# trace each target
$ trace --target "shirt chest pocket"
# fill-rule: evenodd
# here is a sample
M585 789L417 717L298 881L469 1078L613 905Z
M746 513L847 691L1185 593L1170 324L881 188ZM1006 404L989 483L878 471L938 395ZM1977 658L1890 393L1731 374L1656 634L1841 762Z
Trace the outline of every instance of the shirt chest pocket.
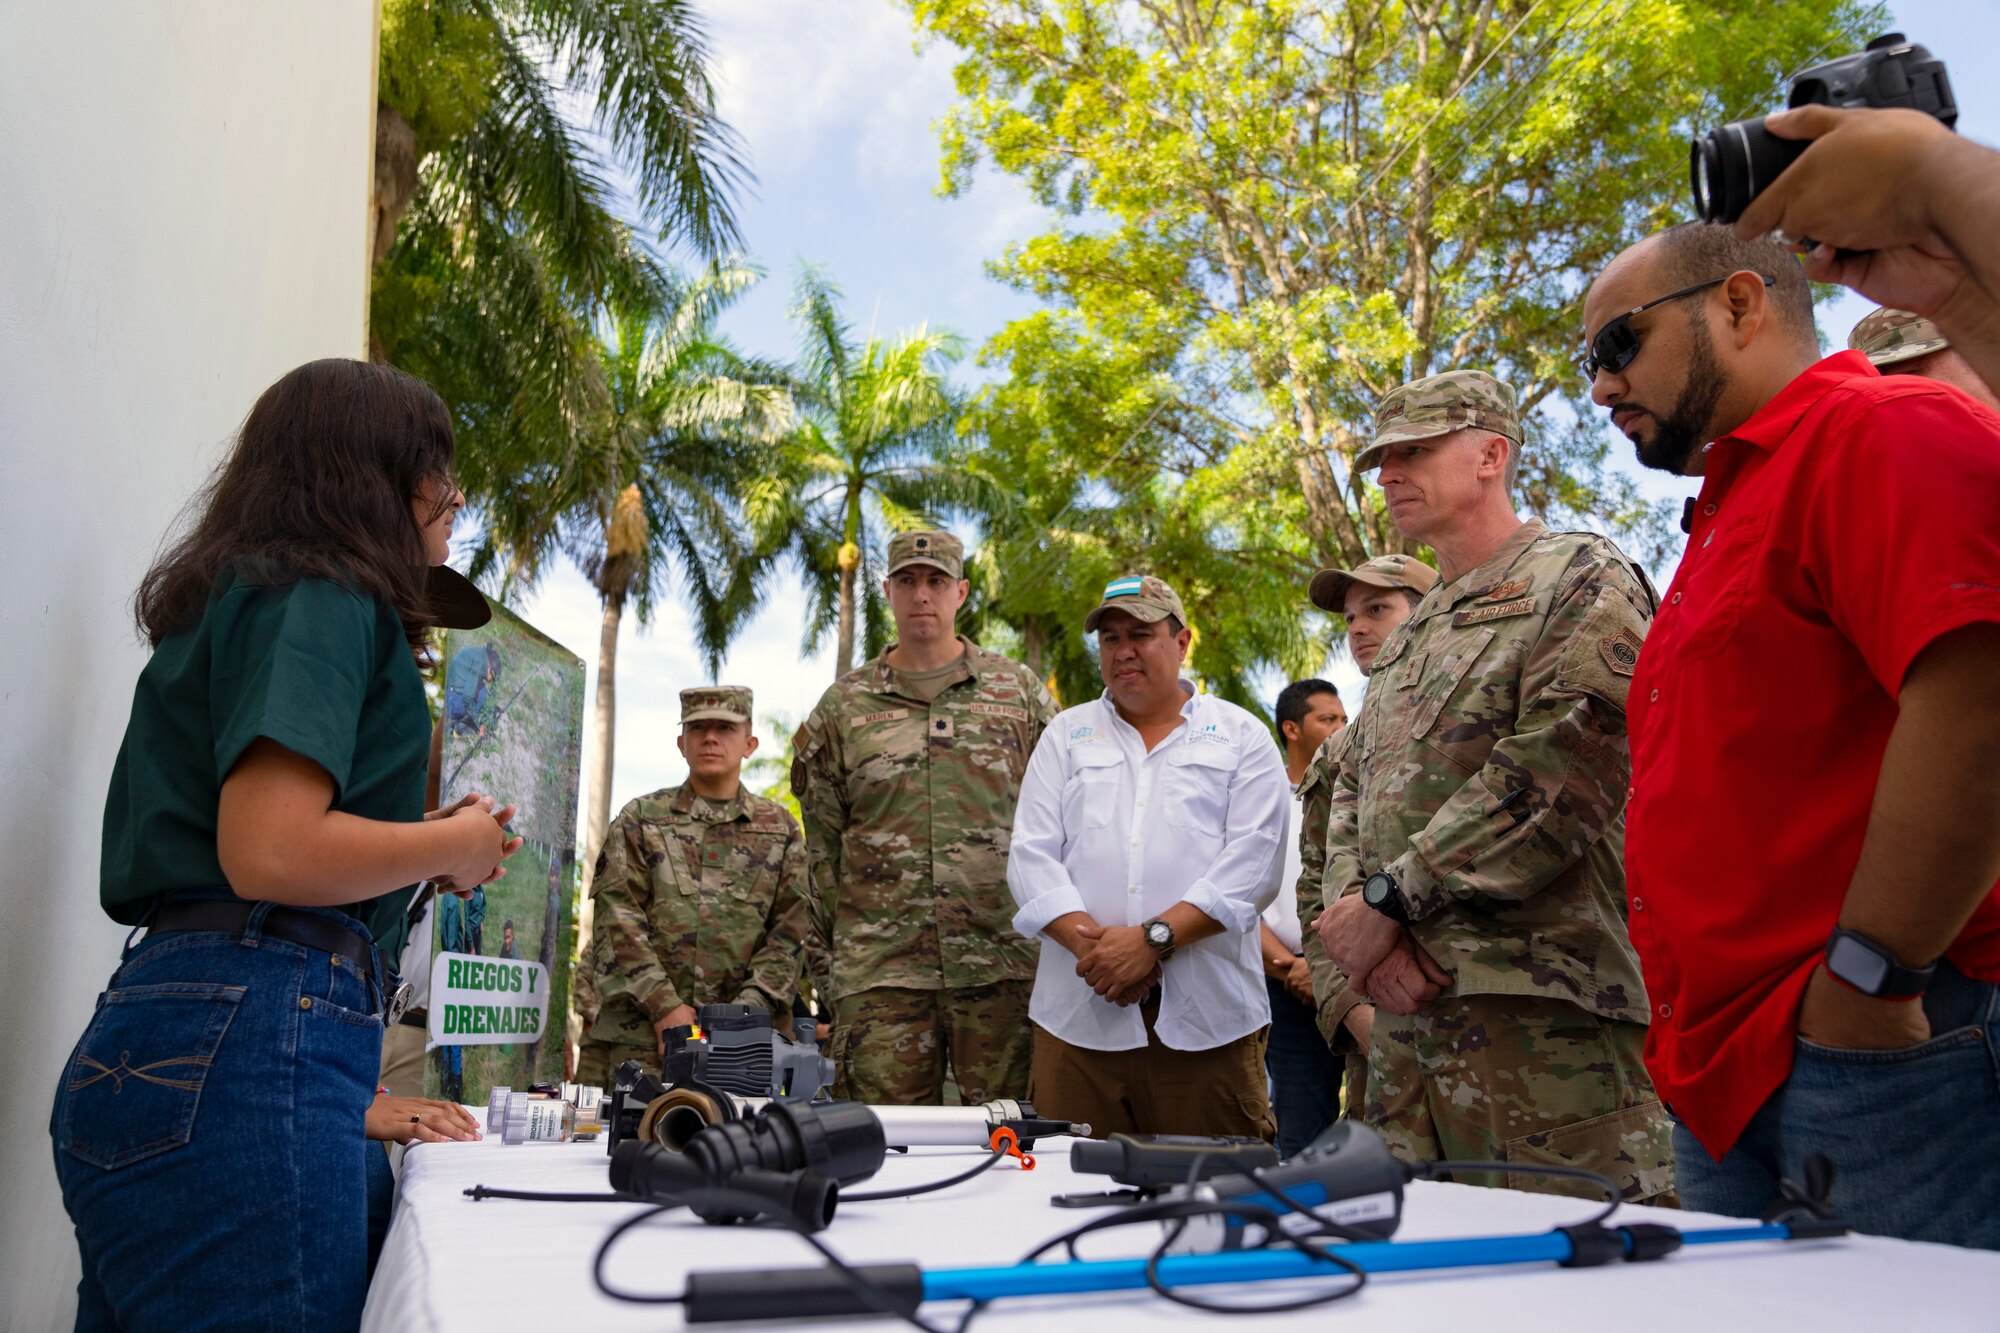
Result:
M1102 746L1085 746L1071 752L1072 772L1063 791L1063 817L1065 829L1073 836L1077 832L1103 828L1111 823L1121 785L1122 763L1115 750Z
M1442 641L1427 657L1413 697L1410 701L1410 734L1413 739L1426 739L1444 722L1447 730L1460 715L1483 711L1480 700L1463 697L1466 676L1496 635L1496 628L1484 628L1471 634Z
M1234 768L1234 755L1227 746L1203 744L1184 745L1170 754L1163 779L1166 788L1167 818L1174 829L1220 840L1224 833L1228 811L1230 778Z
M1770 516L1768 512L1752 515L1729 526L1712 529L1683 560L1682 573L1655 624L1667 627L1675 649L1673 656L1683 663L1714 655L1726 647L1738 627L1747 593L1755 575Z

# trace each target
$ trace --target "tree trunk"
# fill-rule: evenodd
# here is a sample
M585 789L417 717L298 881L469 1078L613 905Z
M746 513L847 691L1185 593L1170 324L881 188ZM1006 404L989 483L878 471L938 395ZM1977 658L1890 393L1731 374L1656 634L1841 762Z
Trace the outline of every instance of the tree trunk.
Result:
M1043 659L1045 647L1045 635L1038 615L1029 612L1022 620L1022 644L1024 663L1038 678L1044 675Z
M855 567L847 562L843 555L838 574L838 629L836 671L836 680L854 667L853 655L856 627L855 587L856 575Z
M586 821L583 869L584 883L587 889L608 829L614 754L615 711L615 666L625 594L621 592L604 594L597 678L592 722L593 752Z

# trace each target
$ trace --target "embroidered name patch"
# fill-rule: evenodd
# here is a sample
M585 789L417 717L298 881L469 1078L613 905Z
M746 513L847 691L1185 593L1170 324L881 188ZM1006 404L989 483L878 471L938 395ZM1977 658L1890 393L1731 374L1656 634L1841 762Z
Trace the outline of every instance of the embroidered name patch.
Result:
M1503 618L1532 613L1536 606L1536 600L1533 596L1491 605L1482 605L1454 614L1453 623L1454 627L1465 627Z
M1018 721L1025 722L1029 720L1029 713L1025 709L1013 706L975 702L967 706L971 714L1003 717Z
M858 726L887 721L891 721L903 719L909 716L909 709L891 709L862 715L854 719L853 724Z

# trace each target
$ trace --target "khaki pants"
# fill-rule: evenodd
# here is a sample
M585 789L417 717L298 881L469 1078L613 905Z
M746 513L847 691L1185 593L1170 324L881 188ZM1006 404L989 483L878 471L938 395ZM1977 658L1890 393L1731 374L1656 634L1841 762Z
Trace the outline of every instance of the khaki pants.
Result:
M386 1028L383 1039L382 1062L379 1081L393 1096L424 1097L426 1029L419 1027L406 1026L399 1023Z
M942 1105L948 1066L964 1105L1027 1095L1031 1046L1027 1013L1031 981L1021 980L955 990L873 989L842 997L834 1006L829 1053L836 1066L834 1096L879 1105Z
M1268 1027L1210 1050L1183 1051L1165 1047L1154 1031L1159 1002L1157 990L1141 1007L1148 1038L1146 1047L1119 1051L1101 1051L1071 1045L1041 1028L1035 1027L1030 1097L1041 1116L1089 1123L1093 1137L1103 1138L1112 1133L1252 1137L1273 1140L1277 1131L1267 1092L1265 1064Z
M1671 1126L1642 1062L1645 1025L1606 1019L1563 1001L1537 996L1481 995L1442 998L1416 1016L1398 1016L1378 1008L1373 1030L1365 1121L1382 1133L1392 1152L1406 1161L1497 1160L1520 1166L1510 1173L1465 1173L1463 1183L1599 1198L1590 1184L1537 1175L1527 1168L1540 1165L1581 1167L1612 1178L1627 1201L1674 1204Z

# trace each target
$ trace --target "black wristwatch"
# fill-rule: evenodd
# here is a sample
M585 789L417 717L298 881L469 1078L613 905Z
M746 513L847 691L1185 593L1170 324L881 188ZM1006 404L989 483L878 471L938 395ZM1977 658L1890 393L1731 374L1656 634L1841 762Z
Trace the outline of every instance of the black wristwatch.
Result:
M1158 952L1161 963L1170 959L1176 948L1175 934L1171 925L1162 918L1155 917L1143 923L1141 928L1146 943Z
M1892 950L1861 933L1836 926L1825 947L1825 963L1831 974L1863 994L1882 999L1909 999L1923 994L1935 975L1937 961L1920 968L1902 966Z
M1378 913L1400 924L1409 924L1408 907L1401 894L1398 883L1393 875L1386 869L1380 869L1367 878L1362 889L1362 897L1365 904Z

